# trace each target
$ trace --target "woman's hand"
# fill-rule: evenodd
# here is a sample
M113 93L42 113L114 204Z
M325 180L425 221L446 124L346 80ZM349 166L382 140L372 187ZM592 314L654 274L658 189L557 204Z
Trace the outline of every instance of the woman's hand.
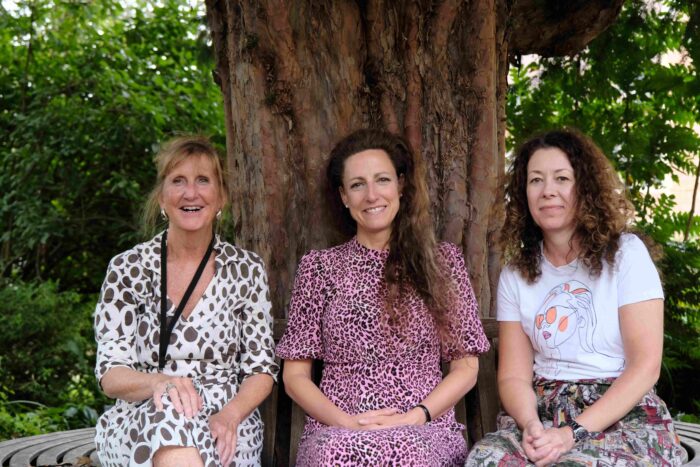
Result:
M554 463L564 454L570 451L575 444L570 427L544 429L542 423L538 420L533 420L528 422L523 430L523 435L522 446L528 458L538 467L546 466Z
M209 425L212 438L215 442L216 447L222 464L225 467L229 465L235 457L237 442L237 431L239 422L236 417L231 417L222 410L219 412L210 416L209 421Z
M356 430L374 430L407 425L419 425L425 423L425 415L423 411L419 409L412 409L405 413L398 413L398 409L394 408L383 408L385 409L373 410L354 415L347 415L341 426L345 428Z
M155 405L158 410L163 410L164 408L161 398L163 394L167 394L172 402L173 406L177 413L184 414L186 418L191 418L201 410L203 405L202 399L196 390L191 379L182 377L169 377L156 381L153 386L153 400Z

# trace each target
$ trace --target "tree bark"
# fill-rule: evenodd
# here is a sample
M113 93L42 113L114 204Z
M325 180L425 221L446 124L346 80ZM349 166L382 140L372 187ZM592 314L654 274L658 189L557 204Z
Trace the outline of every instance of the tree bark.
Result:
M573 2L569 8L557 7L554 16L543 10L552 2L535 0L370 0L366 1L262 0L206 0L207 12L217 59L216 79L222 89L226 111L227 147L237 244L260 253L267 264L275 316L283 318L296 267L301 256L311 248L323 248L340 241L324 212L323 173L326 155L339 138L360 127L380 126L405 136L417 152L428 177L435 223L439 238L454 242L463 247L483 316L494 316L494 289L501 265L497 239L503 217L501 185L505 150L505 106L509 55L529 51L576 52L612 21L622 1ZM548 27L546 34L532 34L525 21L535 21ZM573 28L566 41L556 31Z

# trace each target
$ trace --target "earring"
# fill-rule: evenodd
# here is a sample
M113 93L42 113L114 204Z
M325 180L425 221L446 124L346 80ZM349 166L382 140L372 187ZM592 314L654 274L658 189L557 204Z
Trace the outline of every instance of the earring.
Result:
M350 207L346 204L345 203L345 208L349 208Z
M220 220L222 215L222 211L220 210L219 209L216 215L216 219L219 220Z
M160 213L164 221L168 221L169 220L167 215L164 209L162 207Z

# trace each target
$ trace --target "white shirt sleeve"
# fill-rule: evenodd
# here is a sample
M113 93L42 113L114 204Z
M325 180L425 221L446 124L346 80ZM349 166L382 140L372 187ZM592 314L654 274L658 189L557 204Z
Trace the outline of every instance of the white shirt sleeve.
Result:
M521 321L520 303L520 299L517 286L516 272L509 267L505 267L500 274L497 297L497 321Z
M632 234L624 234L620 241L620 251L618 255L618 281L617 285L618 291L618 307L652 299L664 298L663 291L659 275L646 247L640 238Z

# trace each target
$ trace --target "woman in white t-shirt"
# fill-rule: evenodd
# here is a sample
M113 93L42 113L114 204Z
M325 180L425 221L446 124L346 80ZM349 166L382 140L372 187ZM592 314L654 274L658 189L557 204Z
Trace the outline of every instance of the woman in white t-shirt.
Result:
M498 385L504 412L499 415L498 428L474 446L465 465L548 465L562 463L569 465L680 465L681 451L668 410L653 388L659 376L663 341L663 293L658 274L644 243L627 229L634 212L615 171L600 149L590 139L572 130L549 132L524 144L513 160L506 189L507 205L502 241L508 264L501 274L498 293L499 347Z

